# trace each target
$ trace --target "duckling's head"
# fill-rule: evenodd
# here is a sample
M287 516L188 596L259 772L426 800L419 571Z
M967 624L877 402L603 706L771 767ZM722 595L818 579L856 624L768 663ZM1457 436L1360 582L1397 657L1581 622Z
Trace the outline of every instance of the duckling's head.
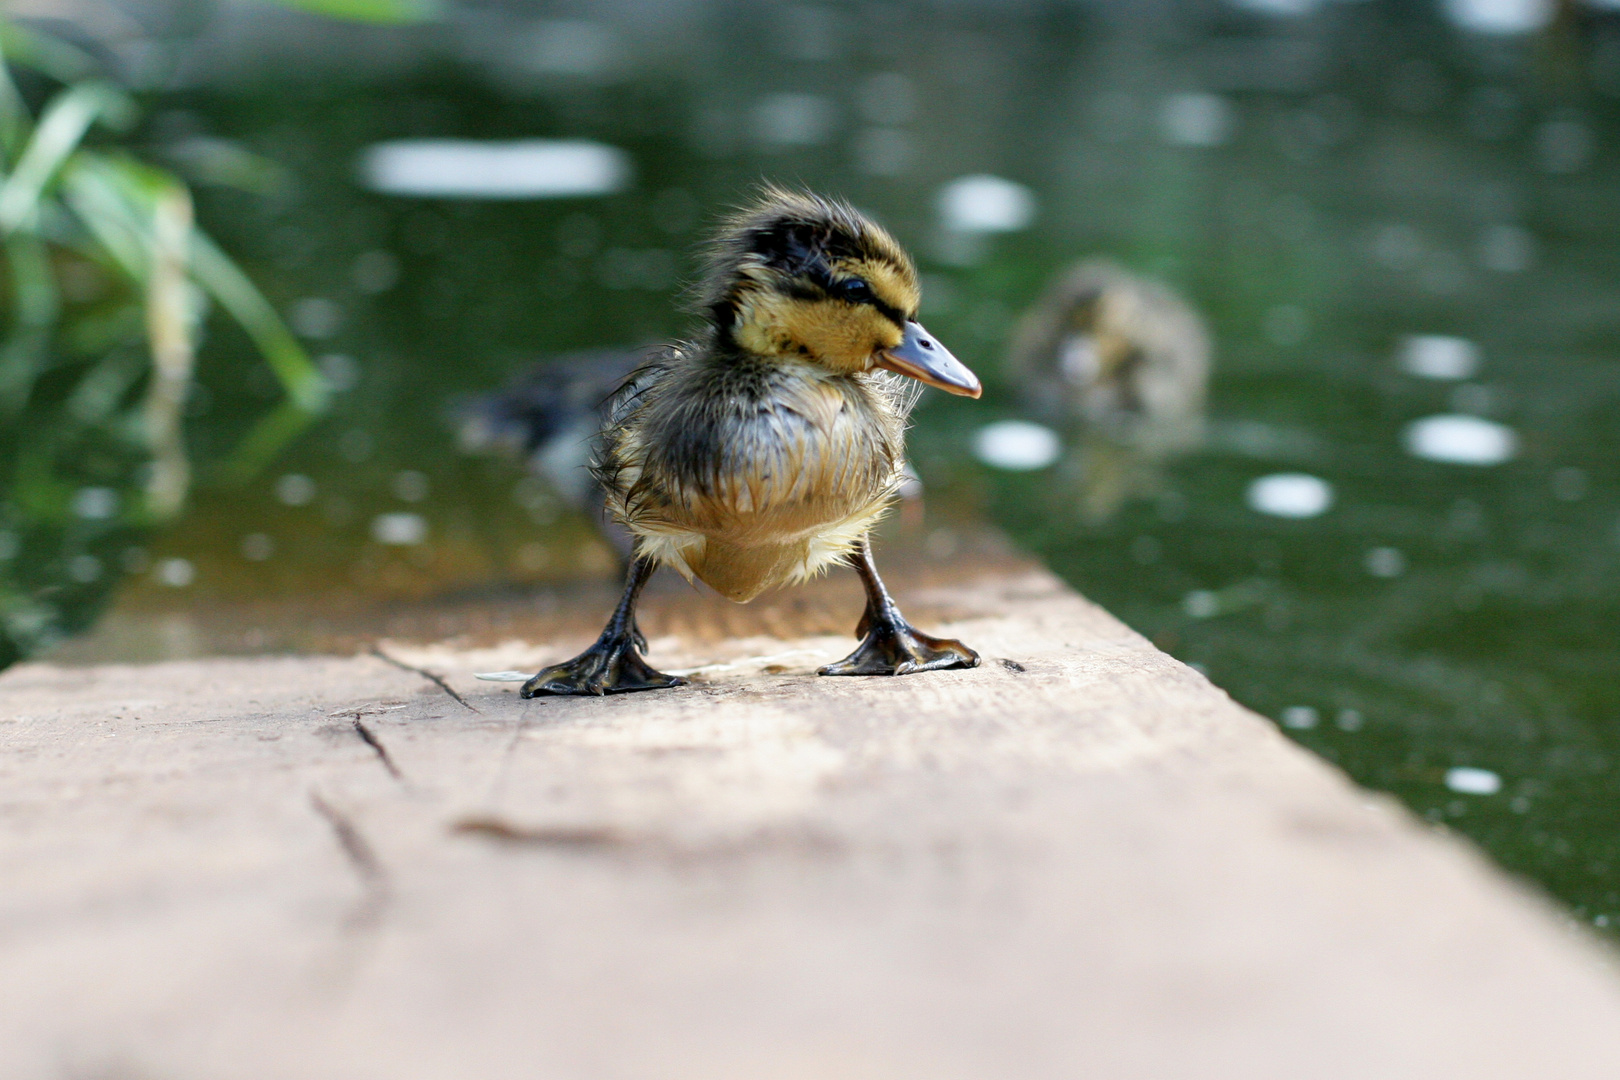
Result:
M916 270L909 256L887 232L845 203L768 186L757 201L726 223L714 247L701 299L721 341L762 358L813 363L841 375L883 367L959 395L979 397L980 381L916 322L920 292Z

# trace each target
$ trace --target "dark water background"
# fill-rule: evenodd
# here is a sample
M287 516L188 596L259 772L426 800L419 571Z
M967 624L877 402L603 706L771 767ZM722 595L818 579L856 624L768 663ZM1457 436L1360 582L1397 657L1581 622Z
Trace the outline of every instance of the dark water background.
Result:
M1071 582L1357 779L1476 839L1509 868L1538 880L1596 926L1620 925L1620 466L1614 451L1620 408L1620 22L1570 6L1534 35L1468 35L1424 3L1272 4L1306 13L1270 16L1222 4L766 6L743 4L581 6L567 17L483 6L416 29L344 27L293 14L152 16L152 32L169 56L140 143L159 158L203 136L229 139L279 164L285 175L259 195L199 184L199 217L253 273L343 388L333 412L266 475L242 490L205 485L176 529L105 554L126 571L121 603L129 611L182 611L192 604L294 596L321 605L611 574L611 556L557 496L507 462L460 453L446 405L551 354L672 339L690 325L674 303L706 223L764 176L838 192L882 218L918 255L926 278L925 321L988 385L979 404L929 395L912 440L940 544L954 519L987 513ZM1013 320L1062 266L1095 253L1174 284L1206 315L1217 345L1205 447L1154 466L1070 438L1066 460L1033 473L995 471L972 458L973 432L1020 409L999 368ZM356 184L356 158L374 141L410 136L590 138L626 150L635 164L632 186L602 198L485 202L384 197ZM190 410L194 458L206 467L277 391L235 330L215 320ZM935 203L942 184L976 172L1011 178L1035 194L1034 223L963 251L943 234ZM1435 413L1477 414L1514 429L1518 456L1492 467L1422 461L1402 449L1405 425ZM1305 521L1266 516L1245 503L1251 481L1276 472L1307 472L1333 485L1333 507ZM1480 372L1460 383L1413 378L1395 360L1408 334L1456 334L1479 347ZM1502 782L1494 795L1452 791L1445 778L1458 765L1491 770ZM422 543L378 543L377 520L414 514ZM1121 471L1133 477L1116 509L1097 509L1096 486Z

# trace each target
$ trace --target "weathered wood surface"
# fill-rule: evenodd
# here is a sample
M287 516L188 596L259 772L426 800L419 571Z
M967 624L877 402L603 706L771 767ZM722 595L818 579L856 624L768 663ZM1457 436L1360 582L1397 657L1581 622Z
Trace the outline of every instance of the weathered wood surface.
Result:
M142 666L21 666L0 679L0 1076L225 1080L236 1078L874 1078L1004 1078L1411 1080L1620 1077L1620 991L1602 950L1477 856L1347 781L1041 570L1005 562L941 591L913 588L909 600L986 653L983 668L888 680L816 679L807 672L850 647L848 637L719 639L676 623L688 602L666 591L650 614L656 663L675 667L769 655L664 694L526 703L469 673L561 658L590 637L571 621L556 640L472 649L391 646L398 658L436 670L479 711L464 709L424 679L372 656L193 660ZM756 623L804 627L802 593Z

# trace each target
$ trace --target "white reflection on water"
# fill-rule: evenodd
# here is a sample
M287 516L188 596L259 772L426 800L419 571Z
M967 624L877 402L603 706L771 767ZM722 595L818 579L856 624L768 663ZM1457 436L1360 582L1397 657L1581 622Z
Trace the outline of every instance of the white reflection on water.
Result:
M1396 578L1405 572L1407 562L1403 553L1398 548L1382 546L1370 549L1365 556L1364 565L1369 574L1382 578Z
M961 177L945 185L939 196L938 205L943 224L950 231L964 233L1002 233L1022 230L1031 223L1035 212L1035 199L1029 188L1001 177L981 174Z
M1027 471L1045 468L1056 462L1062 453L1062 442L1054 431L1041 425L1023 421L1009 420L987 425L976 434L973 445L975 455L986 464L1009 471Z
M874 75L864 81L857 93L858 108L862 118L872 124L888 126L902 125L914 119L917 111L917 89L910 79L901 73L888 72Z
M1400 366L1407 373L1418 377L1439 380L1461 380L1473 377L1480 367L1480 351L1474 343L1461 337L1438 335L1410 335L1402 340L1398 353Z
M332 337L339 329L343 320L343 309L332 300L322 297L309 297L298 301L292 306L289 321L295 331L303 337L320 340Z
M1245 499L1251 509L1273 516L1298 519L1315 517L1327 511L1334 503L1334 492L1331 484L1321 478L1301 473L1280 473L1259 478L1249 486Z
M1594 148L1594 141L1590 128L1576 117L1561 117L1542 124L1536 131L1536 148L1543 168L1549 173L1566 174L1580 171L1589 160Z
M1499 273L1519 273L1529 268L1533 264L1535 253L1535 238L1529 231L1519 226L1503 224L1486 227L1480 234L1478 249L1480 264L1487 269Z
M1308 706L1289 706L1282 711L1281 720L1283 726L1296 730L1308 730L1316 727L1320 721L1320 715L1315 708Z
M755 133L761 142L767 146L794 147L821 145L830 139L837 122L836 109L832 101L821 96L797 93L780 93L767 96L755 107L753 118Z
M430 481L426 475L416 470L403 470L394 476L390 485L394 494L403 501L412 502L420 502L430 494Z
M75 516L87 520L108 520L117 514L120 506L120 497L115 490L105 487L87 487L77 490L72 496L70 505Z
M629 185L633 173L629 155L617 148L585 140L521 140L502 142L438 139L408 139L374 144L362 153L360 171L363 182L375 191L399 195L483 199L520 199L604 195L621 191Z
M1403 441L1408 452L1416 457L1439 462L1486 466L1504 463L1516 455L1519 437L1512 429L1500 424L1473 416L1448 414L1429 417L1415 422L1407 427Z
M1165 98L1159 113L1160 135L1166 143L1176 146L1207 148L1221 146L1230 140L1236 125L1236 117L1232 106L1221 96L1201 92L1173 94Z
M426 520L420 515L412 513L385 513L374 518L371 524L372 538L383 545L408 546L419 544L425 541L428 529Z
M359 366L353 357L343 354L334 353L322 356L317 363L332 392L342 393L351 389L358 383L361 374Z
M288 506L302 506L311 503L317 494L317 486L311 477L300 474L286 474L279 478L274 485L275 494L279 501Z
M612 30L598 23L575 19L544 19L536 22L523 33L514 36L506 59L515 67L530 74L595 79L611 73L621 60L621 48Z
M1484 795L1496 794L1502 787L1501 776L1490 770L1474 767L1454 767L1447 770L1445 777L1445 785L1452 791L1465 794Z
M1297 17L1311 14L1321 7L1322 0L1230 0L1233 6L1266 15L1288 17Z
M1444 0L1442 7L1447 17L1461 28L1474 32L1492 34L1521 34L1541 29L1552 19L1555 8L1555 0Z

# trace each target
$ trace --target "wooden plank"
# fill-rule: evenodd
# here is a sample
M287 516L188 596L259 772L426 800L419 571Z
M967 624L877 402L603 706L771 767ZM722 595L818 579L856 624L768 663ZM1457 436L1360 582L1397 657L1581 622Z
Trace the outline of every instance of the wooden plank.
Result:
M890 679L817 679L808 672L851 644L824 632L856 613L847 581L750 609L723 608L669 588L654 597L654 662L671 667L743 661L666 693L528 703L469 674L561 658L589 637L589 613L561 619L556 637L388 646L391 656L442 673L477 711L460 706L428 681L370 655L199 659L147 665L23 665L0 680L0 1074L10 1077L310 1078L314 1077L903 1078L1610 1078L1620 1074L1620 996L1603 950L1473 853L1361 790L1037 567L979 558L980 573L911 574L901 599L987 654L981 669Z

